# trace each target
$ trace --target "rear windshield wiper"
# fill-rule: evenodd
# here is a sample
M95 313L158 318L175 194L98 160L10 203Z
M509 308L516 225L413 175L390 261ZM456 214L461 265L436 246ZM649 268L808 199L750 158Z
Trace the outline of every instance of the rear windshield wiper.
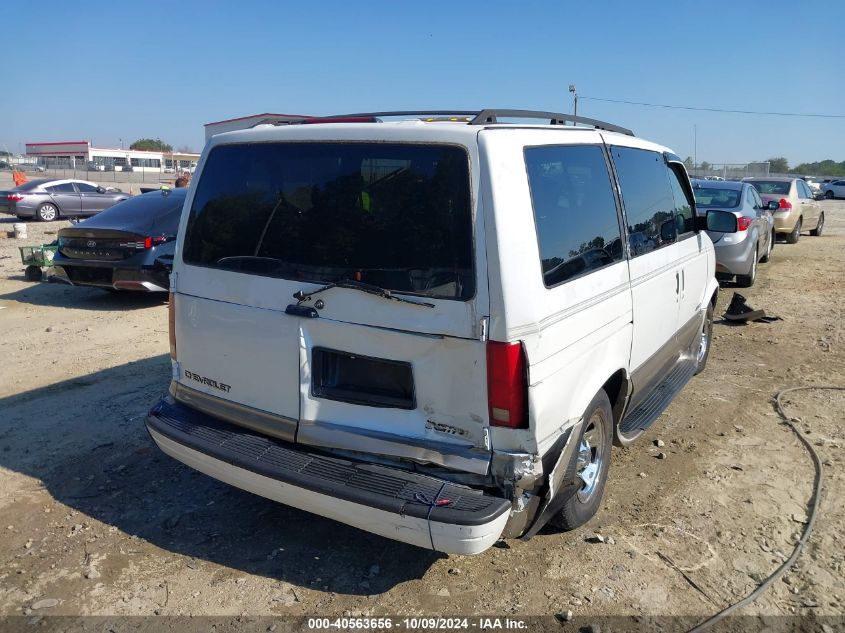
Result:
M403 298L395 295L389 290L382 287L348 279L344 279L339 281L327 284L310 292L298 291L293 294L293 298L297 300L297 305L300 305L314 295L325 291L332 288L342 288L358 290L366 293L371 294L387 299L425 307L434 308L435 304Z

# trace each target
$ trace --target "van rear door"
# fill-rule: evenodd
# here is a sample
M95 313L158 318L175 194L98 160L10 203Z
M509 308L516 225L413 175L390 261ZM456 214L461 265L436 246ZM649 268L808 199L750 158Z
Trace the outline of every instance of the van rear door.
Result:
M281 435L305 444L441 465L466 472L485 473L489 462L485 346L481 339L481 319L489 313L483 244L476 243L482 214L476 212L477 160L469 147L427 142L342 142L326 139L314 143L315 125L272 132L288 141L211 144L180 232L180 245L174 267L177 276L176 333L180 375L177 383L243 408L246 417L265 414ZM295 139L308 133L309 141Z

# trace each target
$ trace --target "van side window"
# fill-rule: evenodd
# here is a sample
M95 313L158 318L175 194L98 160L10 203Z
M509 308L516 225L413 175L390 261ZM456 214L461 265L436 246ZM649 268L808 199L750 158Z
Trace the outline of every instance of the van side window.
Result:
M676 238L676 232L674 216L675 206L662 154L652 151L622 147L612 147L611 152L619 179L623 202L626 212L631 253L633 258L674 242Z
M624 259L616 204L603 151L599 146L582 145L578 146L547 146L528 148L524 151L537 232L544 282L548 288Z
M677 234L681 235L694 232L694 205L687 196L686 192L681 183L681 178L686 178L686 175L682 173L682 166L675 164L667 165L667 173L672 191L674 202L674 214Z

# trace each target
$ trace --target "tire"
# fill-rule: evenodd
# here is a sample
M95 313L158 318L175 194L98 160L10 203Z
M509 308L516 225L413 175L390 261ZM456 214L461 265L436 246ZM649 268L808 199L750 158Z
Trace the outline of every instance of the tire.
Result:
M41 221L49 222L58 219L59 215L58 207L51 203L44 203L39 206L36 212L36 218Z
M697 366L695 374L697 375L703 372L706 367L707 362L712 343L712 330L714 310L713 302L709 303L705 314L705 318L699 340L699 348L697 352Z
M27 281L31 281L33 282L42 280L42 269L38 266L32 265L28 265L25 270L25 277Z
M769 236L765 255L760 259L760 263L768 263L770 260L771 253L774 247L775 234L773 230Z
M755 247L753 258L752 257L751 269L748 275L736 275L737 284L742 287L747 288L753 286L756 280L757 271L757 267L759 259L759 254L758 247Z
M799 242L802 224L802 220L803 219L799 218L792 232L788 234L786 234L785 239L787 243L791 244L795 244Z
M579 451L575 456L575 475L582 479L582 488L568 498L560 510L551 518L550 523L561 530L573 530L588 522L599 510L608 473L612 447L613 417L610 401L605 391L601 389L589 404L583 416L585 421L579 440Z
M833 200L835 196L832 190L829 190L825 192L825 198L829 200Z
M823 234L824 224L825 222L824 213L822 212L819 217L816 228L810 231L811 236L820 236Z

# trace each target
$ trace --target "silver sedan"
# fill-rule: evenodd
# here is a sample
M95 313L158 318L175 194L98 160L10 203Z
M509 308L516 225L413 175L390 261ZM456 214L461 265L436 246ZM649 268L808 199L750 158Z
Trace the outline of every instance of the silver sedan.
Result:
M6 213L24 219L30 218L45 221L52 221L62 217L80 217L93 215L129 197L125 192L108 190L92 182L68 179L37 179L25 183L9 191L0 192L0 213Z
M775 231L773 215L768 205L764 204L754 187L744 182L693 180L693 187L698 213L704 213L712 209L731 213L737 217L737 231L732 233L707 231L715 246L716 264L716 273L718 277L735 277L738 284L745 287L751 287L756 279L758 262L767 262L775 242Z

